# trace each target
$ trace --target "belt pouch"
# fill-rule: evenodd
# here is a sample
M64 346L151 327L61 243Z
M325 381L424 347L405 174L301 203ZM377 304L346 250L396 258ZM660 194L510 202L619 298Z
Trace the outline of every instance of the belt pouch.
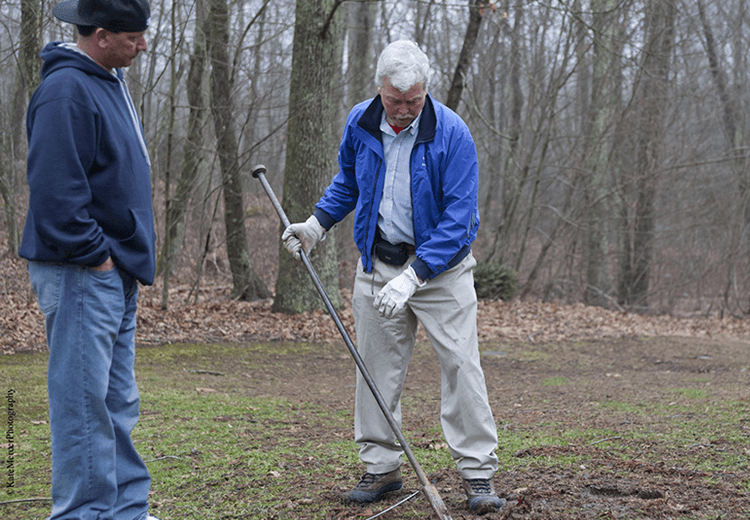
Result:
M395 245L385 241L378 241L374 247L375 253L378 258L385 263L396 266L402 266L408 260L409 254L407 247L403 244Z

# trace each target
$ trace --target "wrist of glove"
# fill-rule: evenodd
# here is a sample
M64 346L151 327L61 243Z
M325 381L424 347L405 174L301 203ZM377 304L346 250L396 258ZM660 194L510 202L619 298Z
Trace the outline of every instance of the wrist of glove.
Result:
M381 317L390 318L403 309L410 297L411 298L418 288L423 287L427 282L420 282L413 268L410 265L403 273L396 277L386 284L376 297L373 304L378 310Z
M314 215L308 218L305 222L292 224L286 228L281 237L287 250L294 255L295 259L299 259L301 250L308 254L317 243L324 239L325 231Z

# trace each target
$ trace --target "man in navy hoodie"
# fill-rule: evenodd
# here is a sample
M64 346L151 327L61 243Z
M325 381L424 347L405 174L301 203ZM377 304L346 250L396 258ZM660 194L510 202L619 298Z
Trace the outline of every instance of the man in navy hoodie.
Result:
M152 284L155 276L155 235L150 185L150 163L140 120L123 78L122 68L130 65L139 52L148 49L144 34L151 20L148 0L65 0L52 9L58 19L78 26L77 43L51 42L42 51L42 81L31 100L27 114L29 209L19 254L29 261L30 281L45 317L49 352L48 388L52 450L52 520L107 518L141 520L154 519L148 514L149 472L130 439L139 415L139 396L134 374L136 314L138 283Z

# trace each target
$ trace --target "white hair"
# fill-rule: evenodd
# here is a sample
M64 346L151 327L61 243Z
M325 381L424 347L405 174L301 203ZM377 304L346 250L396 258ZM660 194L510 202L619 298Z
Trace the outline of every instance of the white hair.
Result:
M379 87L383 86L383 79L387 77L392 85L400 91L405 92L418 83L423 83L426 91L432 70L430 68L428 56L413 42L408 40L398 40L388 45L381 53L377 63L375 78L376 83Z

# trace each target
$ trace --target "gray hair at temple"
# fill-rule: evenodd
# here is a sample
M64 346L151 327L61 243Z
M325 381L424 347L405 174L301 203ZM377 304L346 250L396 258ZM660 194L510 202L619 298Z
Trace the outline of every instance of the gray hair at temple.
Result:
M418 83L423 83L426 91L432 71L431 71L428 58L413 41L406 40L398 40L385 47L380 56L377 63L375 78L376 83L380 88L383 84L383 80L386 76L392 85L400 91L405 92Z

